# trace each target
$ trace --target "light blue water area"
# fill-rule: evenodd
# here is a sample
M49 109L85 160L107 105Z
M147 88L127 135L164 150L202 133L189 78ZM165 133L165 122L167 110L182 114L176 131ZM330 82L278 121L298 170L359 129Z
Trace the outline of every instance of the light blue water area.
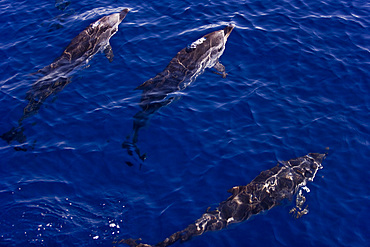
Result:
M313 183L308 184L311 193L306 194L309 213L296 220L289 213L295 202L287 202L247 221L217 232L208 232L187 242L173 244L180 246L367 246L369 242L369 142L370 138L369 29L370 5L365 1L303 1L299 0L269 1L84 1L26 1L0 1L0 135L17 126L27 102L25 96L39 76L31 74L48 65L61 54L70 41L91 23L105 15L131 8L110 42L115 56L111 64L102 53L96 54L86 66L76 70L69 84L61 91L47 98L36 114L23 121L25 143L0 141L0 246L112 246L114 240L125 238L142 238L144 242L154 244L194 222L210 207L215 207L229 196L228 189L237 185L246 185L262 171L272 168L278 161L287 160L313 152L325 152L329 146L329 154ZM145 127L139 131L137 146L148 158L143 162L136 156L131 156L121 145L132 132L134 116L140 109L141 92L135 88L164 69L177 52L206 34L223 28L230 23L235 25L220 61L225 65L228 76L224 78L208 70L187 88L177 94L178 99L151 115Z

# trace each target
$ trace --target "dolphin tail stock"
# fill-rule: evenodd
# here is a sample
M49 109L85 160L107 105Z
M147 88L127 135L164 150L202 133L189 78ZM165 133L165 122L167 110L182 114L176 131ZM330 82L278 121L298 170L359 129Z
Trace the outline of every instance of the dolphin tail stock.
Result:
M14 141L16 141L21 144L27 141L27 137L24 135L23 130L24 132L23 121L26 119L37 113L40 108L42 104L42 101L35 100L35 99L28 95L31 93L27 93L26 98L29 101L27 105L23 110L23 114L21 118L18 121L18 126L14 127L13 127L8 131L4 133L0 136L0 138L4 140L9 144L10 144Z
M137 243L137 241L141 241L143 239L135 239L129 238L131 239L123 239L119 241L114 241L113 244L125 244L131 247L154 247L154 246L146 244L141 243Z
M117 244L125 244L131 247L165 247L171 245L176 242L183 237L182 236L182 235L185 230L174 233L163 241L155 245L151 245L143 243L139 243L136 241L140 241L142 240L141 238L137 239L133 239L131 238L127 239L123 239L117 242L113 242Z
M27 105L23 111L23 115L20 121L22 121L27 118L37 113L46 99L50 96L55 94L63 90L63 88L71 82L72 77L58 77L50 81L46 80L39 81L35 83L32 87L26 94L25 99L29 101Z
M116 243L121 244L126 244L132 247L166 247L173 244L178 241L184 242L190 240L194 236L202 235L204 232L221 230L227 226L227 222L223 219L222 219L220 215L220 211L217 210L204 213L201 218L195 221L195 223L191 224L183 230L174 233L163 241L156 244L157 245L152 245L141 243L137 243L137 241L141 241L141 239L123 239Z

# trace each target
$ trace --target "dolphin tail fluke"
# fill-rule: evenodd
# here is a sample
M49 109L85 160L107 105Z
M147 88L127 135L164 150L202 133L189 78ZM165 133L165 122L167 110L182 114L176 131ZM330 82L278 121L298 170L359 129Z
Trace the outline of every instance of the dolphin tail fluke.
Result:
M122 148L126 149L128 154L133 157L135 153L140 160L140 169L142 165L141 161L142 162L145 161L146 157L146 153L142 154L141 153L137 145L136 146L137 138L137 132L134 132L132 141L130 140L130 136L127 137L126 142L125 140L122 144ZM134 164L132 162L128 161L124 162L129 166L134 166Z
M140 159L140 160L144 161L146 158L146 154L141 154L139 149L136 144L127 140L122 143L122 148L126 149L129 155L132 156L136 153ZM129 163L125 162L130 166L132 166L131 163Z
M23 126L19 125L18 127L13 127L12 129L5 133L1 135L1 138L7 142L9 144L14 141L17 141L18 143L22 143L26 142L27 138L26 137L23 133L24 129Z

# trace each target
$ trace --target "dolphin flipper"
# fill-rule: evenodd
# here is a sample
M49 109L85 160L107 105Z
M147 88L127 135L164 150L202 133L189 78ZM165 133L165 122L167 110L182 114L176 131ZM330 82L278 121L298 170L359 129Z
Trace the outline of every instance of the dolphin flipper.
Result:
M226 71L225 68L224 64L223 66L218 60L217 62L214 66L213 68L217 70L219 72L213 72L216 74L220 75L224 78L226 78L227 74L228 75L225 71Z
M112 62L113 60L114 55L113 52L112 48L110 44L108 44L104 50L104 53L107 58L108 58L109 62Z

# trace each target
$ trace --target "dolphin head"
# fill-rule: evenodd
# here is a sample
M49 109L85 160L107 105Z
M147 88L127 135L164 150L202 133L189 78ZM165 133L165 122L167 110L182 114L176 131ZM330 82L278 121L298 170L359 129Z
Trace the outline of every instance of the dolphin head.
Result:
M105 16L93 23L89 26L89 32L90 34L103 35L105 34L108 38L114 35L118 30L118 26L126 16L129 11L130 10L126 8L119 13L115 13L110 15Z
M122 10L119 14L120 16L119 17L121 22L123 19L124 19L129 11L129 9L125 8L127 9Z
M206 35L203 37L197 40L188 46L187 49L188 52L195 50L199 50L204 52L208 50L223 50L225 46L227 39L234 28L234 25L230 25L221 30L215 31Z
M313 181L318 170L323 168L322 164L321 164L323 160L326 156L326 154L313 153L309 153L309 154L299 159L298 160L297 158L295 162L288 162L294 167L292 167L296 172L300 174L306 179L309 181Z
M104 17L100 19L103 24L111 28L113 28L119 25L126 16L129 11L130 10L126 8L119 13L115 13Z
M187 54L191 53L190 57L192 62L198 64L209 64L205 67L212 67L217 63L218 59L223 53L225 49L225 46L227 39L234 28L234 25L230 25L221 30L215 31L206 35L190 44L184 49Z
M218 31L213 32L205 36L207 38L210 40L212 48L213 47L224 47L226 43L228 38L235 26L236 25L230 24L223 29Z
M223 31L224 31L224 37L227 41L227 39L234 28L236 26L233 24L228 25L227 27L225 27Z

